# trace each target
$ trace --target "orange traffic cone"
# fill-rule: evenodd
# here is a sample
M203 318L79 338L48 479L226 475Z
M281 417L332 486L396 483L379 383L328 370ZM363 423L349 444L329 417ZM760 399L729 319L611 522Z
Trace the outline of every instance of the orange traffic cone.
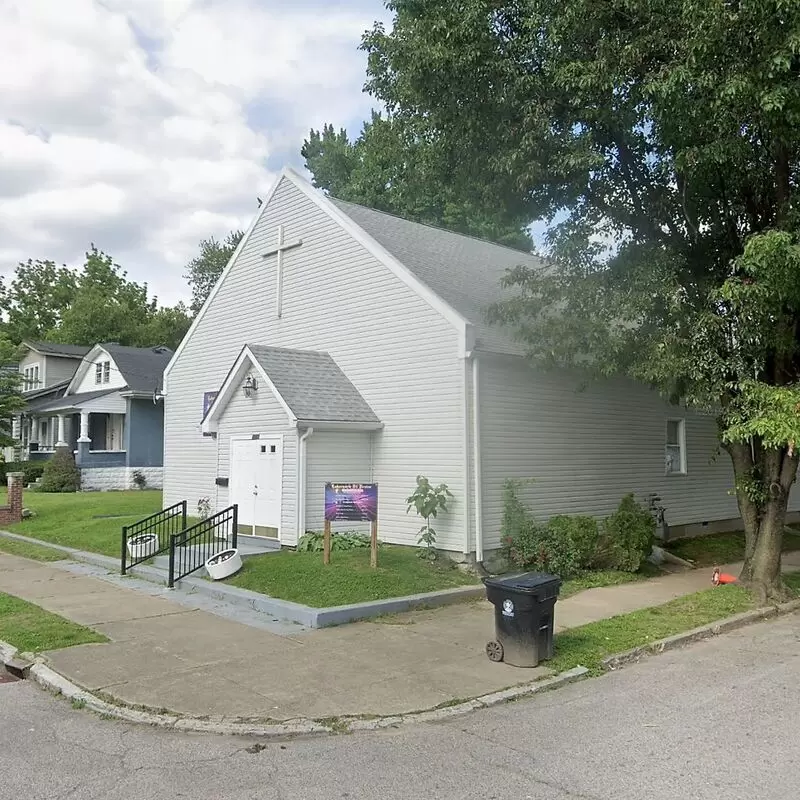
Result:
M712 584L715 586L729 584L734 584L738 582L736 577L730 574L722 573L718 567L715 566L712 577Z

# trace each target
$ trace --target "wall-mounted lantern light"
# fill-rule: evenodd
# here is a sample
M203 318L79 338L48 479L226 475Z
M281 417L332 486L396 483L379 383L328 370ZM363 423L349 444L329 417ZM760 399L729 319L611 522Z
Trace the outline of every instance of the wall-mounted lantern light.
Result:
M244 396L250 398L257 391L258 387L257 381L255 377L249 374L245 380L242 386Z

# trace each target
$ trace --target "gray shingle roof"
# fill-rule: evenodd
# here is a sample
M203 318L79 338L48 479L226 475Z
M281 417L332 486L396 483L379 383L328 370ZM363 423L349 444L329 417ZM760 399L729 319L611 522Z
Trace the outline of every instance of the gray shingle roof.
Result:
M38 413L48 411L58 411L78 408L81 404L118 391L118 389L105 389L90 392L86 392L62 396L57 399L47 399L46 402L36 401L35 400L28 404L28 410Z
M269 377L278 392L297 418L304 421L374 423L377 427L381 423L371 408L328 353L315 351L284 349L258 345L248 345L249 350Z
M43 354L74 358L81 358L87 354L91 348L79 345L63 344L38 341L25 341L23 344Z
M475 326L478 346L483 349L504 353L522 354L523 348L514 342L509 333L498 326L486 323L485 310L491 303L513 295L510 291L502 288L500 282L507 269L523 264L538 268L544 267L544 262L532 254L479 239L407 220L379 211L329 197L334 205L381 245L443 300Z
M173 353L169 348L142 348L130 347L112 344L100 345L109 353L127 384L130 391L152 392L163 385L163 373Z

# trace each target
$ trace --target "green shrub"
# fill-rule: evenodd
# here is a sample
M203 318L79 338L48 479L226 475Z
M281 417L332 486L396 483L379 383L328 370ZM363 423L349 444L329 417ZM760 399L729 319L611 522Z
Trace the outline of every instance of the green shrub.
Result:
M331 551L343 551L370 547L370 535L358 532L331 533ZM324 533L314 531L305 533L299 540L296 548L298 552L324 552Z
M652 550L655 535L656 523L651 513L635 501L633 494L627 494L622 500L616 512L604 521L598 547L596 567L631 572L636 572Z
M559 515L551 518L546 525L558 535L571 540L577 553L578 564L580 569L594 568L600 534L597 520L591 517L575 515Z
M27 485L34 482L42 475L46 461L25 461L21 462L0 462L0 482L3 486L7 484L7 475L10 473L19 472L23 472L23 485Z
M59 448L52 458L45 463L42 476L41 491L52 493L59 493L76 492L80 487L80 471L76 465L73 455L67 449Z
M571 577L579 572L579 553L572 539L561 532L546 525L540 525L530 520L521 525L517 533L504 539L504 555L513 566L520 569L553 573L564 579Z

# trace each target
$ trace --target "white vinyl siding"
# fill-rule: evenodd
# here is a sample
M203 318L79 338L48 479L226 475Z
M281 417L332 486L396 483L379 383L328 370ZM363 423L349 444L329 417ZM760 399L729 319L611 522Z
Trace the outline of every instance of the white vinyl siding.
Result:
M734 519L740 515L732 493L733 477L730 459L724 451L719 452L715 418L673 407L647 388L625 380L582 383L578 376L555 372L534 372L520 359L481 359L481 420L484 539L488 550L500 545L503 482L506 478L533 479L521 489L521 497L540 521L557 514L588 514L603 516L612 512L624 494L632 491L642 503L651 492L660 495L670 526ZM664 466L665 430L668 419L676 419L676 411L683 414L685 454L690 470L685 478L666 477ZM795 492L790 508L796 508L800 500Z
M371 435L367 433L353 433L318 431L306 440L306 529L320 531L324 528L324 488L326 483L372 483L371 458ZM332 530L356 530L366 533L370 531L370 523L333 522ZM381 501L381 487L378 486L379 512Z
M192 507L200 496L213 493L217 448L200 434L203 392L217 389L245 343L328 351L384 423L385 429L373 435L373 477L380 488L380 529L385 540L415 545L418 520L407 513L405 499L413 490L417 474L427 475L434 483L447 482L455 495L449 513L436 522L440 546L460 551L464 548L464 480L463 361L459 357L458 333L453 326L284 178L256 228L168 375L165 405L165 505L186 498ZM276 256L264 260L261 255L276 244L279 224L284 224L286 241L302 238L302 246L284 253L282 318L275 313Z
M72 393L81 393L116 388L123 388L126 384L126 380L114 362L105 351L99 351L91 361L84 364L80 372L76 377L77 386L73 387Z

